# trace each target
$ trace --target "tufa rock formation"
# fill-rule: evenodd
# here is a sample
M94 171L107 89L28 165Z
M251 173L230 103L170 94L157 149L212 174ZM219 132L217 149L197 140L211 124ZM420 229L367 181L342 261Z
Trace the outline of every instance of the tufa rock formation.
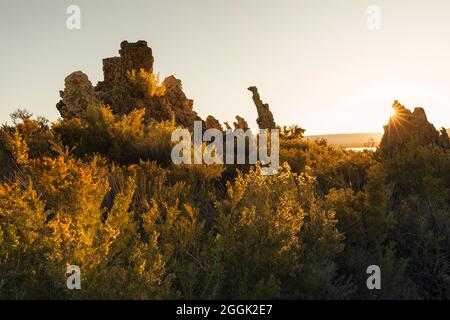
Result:
M232 129L228 122L224 122L224 124L226 128L226 130L232 130Z
M253 93L253 100L256 107L258 115L257 122L259 129L276 129L276 126L273 115L269 108L269 104L264 104L260 98L257 87L252 86L247 89ZM244 131L249 129L248 124L245 119L239 116L235 116L237 121L233 123L235 130L240 129L244 130ZM225 125L228 130L231 130L231 126L225 121Z
M152 75L154 60L151 48L149 48L146 41L139 41L135 43L123 41L119 53L120 57L105 58L103 62L104 81L99 82L94 89L86 75L81 72L77 72L66 78L65 89L61 93L62 100L58 103L57 107L61 115L65 119L80 117L89 105L109 105L115 114L126 114L137 108L144 108L146 112L146 120L171 120L174 116L176 123L192 129L194 120L201 120L193 109L193 100L188 99L182 89L181 81L172 76L165 79L162 84L165 92L161 95L149 96L135 89L129 75L134 70L137 74L141 71Z
M245 119L239 116L234 117L236 118L237 122L235 122L233 123L235 128L235 130L241 129L245 131L249 129L248 123L247 123Z
M63 119L82 118L88 107L92 106L109 105L114 113L118 115L127 114L137 108L145 108L145 121L164 121L174 119L177 124L192 129L194 121L203 121L193 110L193 100L187 98L183 90L181 81L173 76L166 77L160 86L158 78L153 74L154 59L152 49L148 47L147 42L142 40L135 43L125 41L121 43L118 57L114 57L103 59L103 66L104 80L100 82L94 87L85 74L80 71L74 72L66 78L64 91L60 91L61 101L56 105ZM247 88L253 93L253 100L257 108L258 116L257 122L260 129L270 129L275 128L274 118L267 105L262 102L256 87ZM210 115L202 126L207 129L214 128L224 131L218 120ZM249 130L247 122L237 115L234 125L235 129ZM232 128L225 123L227 130Z
M223 128L218 120L214 117L210 115L211 116L208 116L205 122L205 128L206 130L211 129L217 129L221 131L223 131Z
M442 147L446 149L450 149L450 143L449 130L442 128L440 132L441 133L440 138L440 143L439 143Z
M258 117L256 121L260 129L274 129L277 127L276 126L273 115L269 108L269 105L263 103L258 92L258 89L254 86L248 88L248 90L252 92L253 96L253 100L257 109Z
M141 101L137 101L136 97L132 97L132 91L128 73L134 70L138 72L142 70L149 73L153 73L153 66L154 60L152 52L145 41L139 41L135 43L130 43L124 40L119 51L120 56L103 59L103 65L104 81L99 83L96 88L105 104L110 105L115 113L120 114L128 113L137 107L145 107Z
M65 87L64 91L60 91L60 95L62 99L57 105L57 108L63 118L68 119L77 118L81 118L87 108L91 105L97 105L100 101L96 92L95 91L93 86L87 75L80 71L76 71L65 78Z
M436 144L447 149L450 144L449 138L445 128L440 132L437 131L433 124L428 121L424 108L415 108L413 112L406 108L397 101L395 101L393 105L395 113L389 120L388 124L384 128L384 135L381 142L380 151L384 154L390 155L394 150L403 146L410 141L415 141L422 145Z
M188 99L182 89L182 84L181 80L177 79L173 76L171 76L162 81L165 88L165 98L168 105L170 105L175 116L175 121L183 126L191 128L195 120L201 121L201 119L193 109L194 100Z

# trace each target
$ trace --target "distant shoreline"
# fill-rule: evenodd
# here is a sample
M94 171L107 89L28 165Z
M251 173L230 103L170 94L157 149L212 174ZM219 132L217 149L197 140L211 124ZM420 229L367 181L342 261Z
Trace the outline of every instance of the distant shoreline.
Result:
M383 134L384 133L375 133L361 133L339 134L309 135L304 137L309 140L314 140L323 139L327 140L330 144L338 146L345 148L363 148L368 146L372 143L376 146L380 144Z
M304 139L313 140L324 139L328 141L331 145L335 145L344 148L364 148L371 147L370 143L373 143L373 146L378 146L381 142L384 133L376 132L370 132L368 133L352 133L334 134L312 135L306 135ZM447 131L450 136L450 129L447 129Z

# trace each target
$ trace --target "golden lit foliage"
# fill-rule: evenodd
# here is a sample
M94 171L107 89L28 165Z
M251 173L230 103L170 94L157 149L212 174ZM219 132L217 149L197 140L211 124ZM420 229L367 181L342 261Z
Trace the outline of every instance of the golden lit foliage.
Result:
M129 72L127 74L130 81L135 92L145 97L149 98L157 96L164 96L166 89L163 83L160 83L159 74L155 76L155 74L148 72L141 68L138 73L136 70L127 71Z
M5 150L9 151L16 163L20 165L24 165L28 163L29 158L28 153L28 146L24 138L20 134L18 129L15 129L11 132L3 130L1 136Z
M61 137L62 143L74 149L75 154L81 157L89 154L99 153L114 161L121 163L137 163L141 160L155 160L162 164L170 165L171 161L170 158L172 146L171 138L171 134L177 127L174 121L153 122L147 123L144 119L145 113L144 109L137 109L125 115L114 115L109 107L89 107L84 120L65 120L55 125L55 130Z
M116 196L112 209L107 213L101 202L108 187L100 176L100 171L96 164L84 165L80 162L72 160L66 161L61 158L52 159L44 158L41 163L34 163L31 183L24 187L21 182L0 185L0 270L0 296L22 298L60 298L65 296L76 298L125 298L150 299L168 297L172 277L165 274L165 260L158 247L158 230L147 228L148 236L141 236L133 211L129 210L134 192L134 181L130 180L128 189ZM83 278L84 292L72 292L65 290L65 267L74 264L80 266ZM17 281L24 282L22 286L16 287ZM42 201L38 193L42 195L48 202Z
M46 243L48 240L49 229L45 225L47 214L44 208L44 204L30 185L24 188L19 182L8 185L0 185L0 297L5 298L21 299L29 297L40 297L48 288L40 288L40 285L44 283L41 279L45 279L45 262L36 258L43 257L46 253Z
M335 227L334 212L323 210L314 197L315 179L307 173L299 175L292 173L289 166L285 164L282 170L276 176L262 176L258 166L245 175L239 174L233 185L228 185L228 197L219 206L217 245L223 247L222 257L227 273L224 278L227 298L276 298L293 296L307 298L319 293L331 297L334 285L332 281L334 276L333 263L334 256L343 249L342 236ZM297 283L292 287L290 283Z

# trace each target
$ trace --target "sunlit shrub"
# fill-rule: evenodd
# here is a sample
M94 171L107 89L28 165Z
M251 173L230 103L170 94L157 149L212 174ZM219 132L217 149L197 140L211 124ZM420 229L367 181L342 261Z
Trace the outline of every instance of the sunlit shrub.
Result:
M159 75L155 75L154 73L148 72L142 69L137 72L136 70L129 71L127 75L132 87L132 95L134 92L134 96L139 96L149 98L157 96L164 96L166 89L163 83L160 83Z
M309 173L298 175L291 172L290 167L286 165L277 175L271 177L261 175L258 167L245 175L240 174L234 183L228 186L228 196L224 202L218 204L219 217L217 222L218 236L215 244L224 249L220 252L225 274L222 290L222 298L287 298L291 297L304 298L331 298L337 290L333 290L337 284L333 283L335 276L333 258L343 249L342 236L335 227L336 222L333 211L327 211L321 208L314 195L315 179ZM343 296L347 293L343 290L339 293Z

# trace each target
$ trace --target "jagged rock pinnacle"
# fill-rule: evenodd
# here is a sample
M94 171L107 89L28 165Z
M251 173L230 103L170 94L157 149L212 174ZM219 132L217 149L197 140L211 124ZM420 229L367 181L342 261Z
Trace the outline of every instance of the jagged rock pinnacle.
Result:
M450 144L448 137L444 129L441 133L437 131L433 124L428 121L426 113L423 108L415 108L413 112L406 108L397 101L394 101L393 108L395 113L389 120L388 124L384 128L385 132L380 145L381 154L390 155L395 149L403 146L410 141L416 141L422 145L433 144L437 144L446 147Z
M277 127L276 126L273 115L269 108L269 105L263 103L258 92L258 91L257 87L253 86L252 86L247 89L252 92L253 96L252 98L257 109L258 116L257 121L256 119L259 128L262 129L274 129Z
M221 131L223 131L223 128L218 120L213 116L209 115L206 119L205 124L205 129L217 129Z
M249 129L248 123L247 123L245 119L239 116L234 117L236 118L237 122L235 122L233 123L235 128L235 130L241 129L245 131Z

